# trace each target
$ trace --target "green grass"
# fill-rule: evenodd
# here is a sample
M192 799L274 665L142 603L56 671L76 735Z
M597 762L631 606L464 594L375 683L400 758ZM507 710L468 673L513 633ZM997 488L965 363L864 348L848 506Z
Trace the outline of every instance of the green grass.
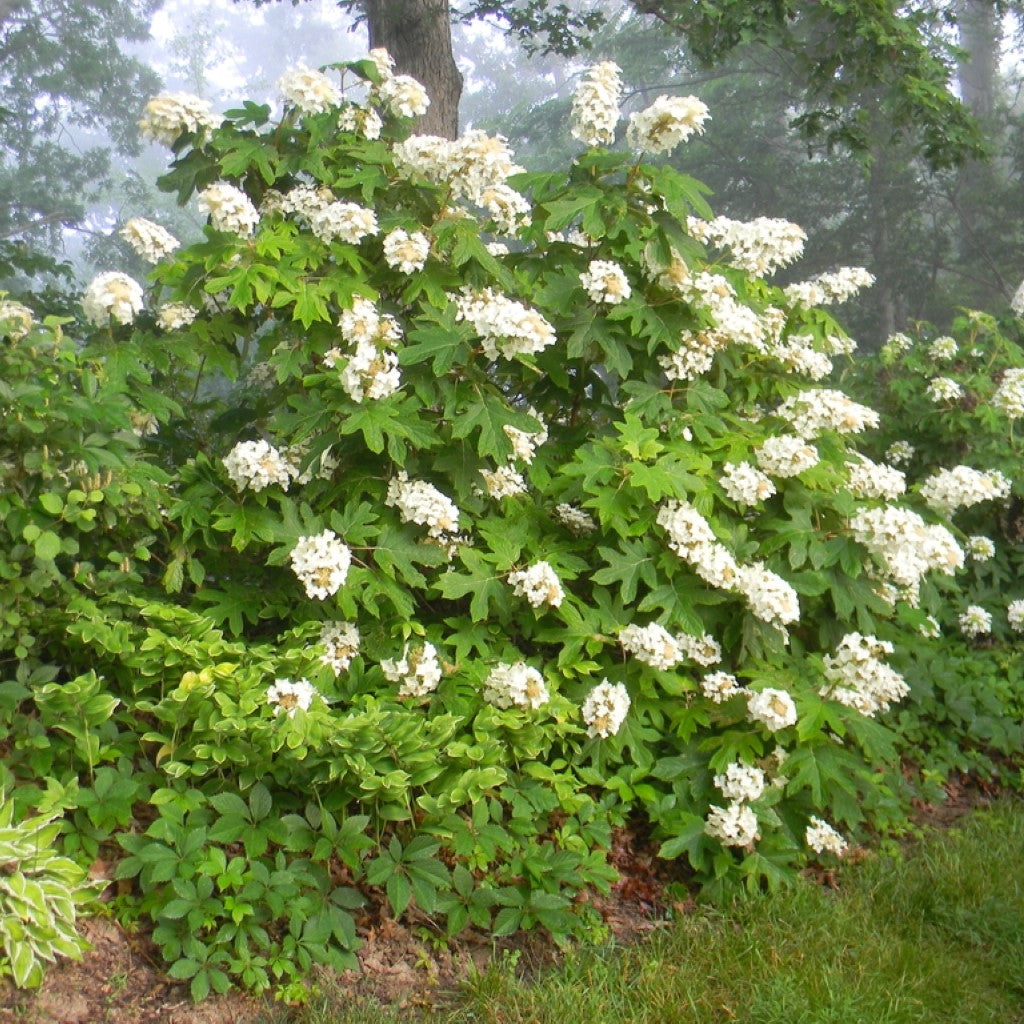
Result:
M652 940L628 949L582 950L570 954L559 967L526 984L508 963L475 977L441 1009L430 1011L425 1019L444 1024L674 1024L736 1021L749 1024L1006 1024L1024 1021L1024 805L1009 802L973 815L960 826L927 836L902 858L878 855L844 871L838 893L805 883L781 895L745 899L728 909L685 917ZM416 1017L411 1010L346 1004L327 993L290 1018L297 1024L407 1024Z

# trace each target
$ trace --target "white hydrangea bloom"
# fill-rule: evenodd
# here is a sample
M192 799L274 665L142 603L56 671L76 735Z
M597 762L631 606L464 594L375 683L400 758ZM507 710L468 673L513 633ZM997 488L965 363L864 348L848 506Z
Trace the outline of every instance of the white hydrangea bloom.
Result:
M438 659L436 647L430 642L424 642L422 646L416 648L410 653L408 643L404 649L401 658L381 660L381 668L389 682L400 682L398 697L422 697L436 690L442 678L442 671Z
M704 830L706 834L718 840L725 846L745 847L753 844L759 837L757 816L747 804L739 803L732 803L724 808L714 805L710 806Z
M520 429L509 424L503 425L503 431L512 443L513 449L512 459L516 459L531 465L537 448L548 440L548 432L547 427L539 413L531 407L528 411L531 416L540 423L540 430L531 432Z
M293 571L305 588L308 597L322 600L336 593L346 580L351 563L351 550L329 529L317 535L300 537L290 556Z
M613 261L603 260L591 260L587 270L580 275L580 282L593 302L614 305L619 304L631 296L631 287L621 266Z
M221 181L209 186L197 195L197 204L201 212L208 213L212 225L216 230L248 237L253 234L259 222L259 213L245 193L229 183Z
M485 700L500 708L505 709L513 706L528 707L536 710L549 700L549 694L543 678L538 670L521 661L511 664L502 662L493 668L485 681L483 696Z
M720 644L709 634L705 633L698 637L683 633L679 633L675 639L688 658L704 668L719 663L722 657L722 650Z
M538 561L524 570L512 572L508 577L508 582L514 589L515 596L524 597L535 609L545 605L558 608L564 597L564 591L557 575L549 563L545 561Z
M913 340L907 335L901 332L897 332L889 336L889 337L882 347L882 354L892 358L898 355L909 351L913 346Z
M383 122L376 110L353 103L345 103L340 112L338 122L339 130L359 134L370 140L379 140L383 127Z
M480 473L484 479L487 492L490 497L497 499L525 494L528 489L525 478L512 465L505 465L493 470L481 469Z
M727 462L719 481L726 494L735 502L749 506L754 506L776 494L775 485L768 476L750 463L744 462L738 464Z
M1019 599L1010 603L1007 608L1008 625L1017 632L1024 632L1024 599Z
M0 326L3 330L12 340L17 341L25 337L33 327L34 321L32 311L21 303L11 300L0 300Z
M766 782L764 771L759 768L740 762L732 762L726 766L725 772L714 776L714 784L727 799L733 802L752 802L758 800L763 794Z
M716 544L717 541L708 521L689 502L678 500L669 500L658 510L657 523L665 529L669 536L669 548L683 558L690 561L693 553L700 545Z
M906 492L906 477L902 472L888 465L876 463L864 456L857 454L854 460L848 460L845 464L848 474L848 488L855 497L894 500Z
M928 615L925 620L919 628L919 633L926 638L934 639L941 636L941 627L937 619L933 615Z
M707 243L731 250L731 265L756 276L766 276L791 263L802 255L807 236L799 226L784 219L761 217L748 221L740 221L719 215L710 222L701 222L694 218L688 218L688 231Z
M383 243L383 248L385 259L389 266L408 275L424 268L430 250L430 243L426 236L418 231L410 233L399 227L386 234Z
M795 434L804 438L812 438L825 431L833 431L840 434L861 433L864 429L878 426L879 416L875 410L855 402L842 392L830 389L809 389L786 399L778 409L776 414L790 422Z
M374 303L363 296L354 296L351 307L343 311L338 323L343 337L349 344L358 344L376 341L380 333L381 317Z
M776 342L770 349L772 355L784 365L795 372L802 374L815 381L821 381L833 371L833 362L829 354L814 349L815 341L814 335L791 335L784 341Z
M389 482L385 503L390 507L397 507L403 522L426 526L430 537L447 543L458 533L460 511L451 500L430 483L418 480L409 480L404 470Z
M984 501L1008 498L1011 490L1011 481L997 470L980 471L965 465L960 465L950 469L942 469L930 475L921 485L921 496L931 508L947 516L962 508L967 508Z
M944 377L935 377L929 384L926 390L927 396L935 403L956 401L962 397L964 393L962 385L950 378Z
M627 715L630 705L630 699L624 684L612 684L605 679L592 689L585 700L581 710L582 718L588 726L588 736L593 737L607 738L618 733Z
M808 281L791 284L784 289L784 293L791 304L810 308L817 306L846 302L865 287L870 287L875 281L875 277L862 267L842 267L835 271L823 273Z
M301 679L296 682L286 679L277 679L274 684L267 689L266 696L267 701L274 709L275 716L284 711L289 718L293 718L297 710L307 711L310 707L314 696L320 696L307 679Z
M385 47L377 47L370 50L368 54L368 58L373 61L381 78L384 79L391 77L396 62Z
M194 95L182 93L160 95L149 100L145 106L143 118L138 122L142 137L171 147L183 132L195 133L202 129L215 128L218 122L212 113L208 102Z
M570 531L578 536L592 532L597 529L597 523L588 512L569 503L559 503L554 510L555 517Z
M343 671L347 671L353 659L359 652L362 637L356 624L344 621L329 621L322 625L319 637L319 644L325 648L325 652L320 658L321 663L331 668L335 676L339 676Z
M466 287L457 299L457 317L472 324L481 338L484 355L489 359L496 359L499 354L510 360L518 355L534 354L554 344L557 338L554 328L541 314L508 297L488 289L476 291Z
M769 475L784 478L794 477L818 464L819 458L818 450L803 437L796 434L786 434L767 438L755 451L755 457L761 469Z
M154 264L181 246L180 242L163 227L144 218L135 217L128 220L118 232L121 236L142 259Z
M337 238L350 244L358 244L362 238L377 234L378 230L377 218L373 211L351 202L332 202L310 212L308 220L313 234L322 241L328 244Z
M606 61L589 67L573 95L571 135L589 146L610 145L614 142L615 130L619 117L619 100L622 91L621 70L614 62Z
M284 99L306 114L316 114L323 113L342 104L342 94L340 88L323 73L301 65L284 74L277 82L277 89Z
M143 291L141 285L129 276L119 272L112 271L99 274L90 282L82 296L82 306L86 319L95 326L107 326L114 322L126 325L132 323L135 316L143 308Z
M947 361L953 358L957 355L958 349L957 343L954 338L947 336L942 336L935 339L929 346L929 354L934 360Z
M711 586L727 591L736 589L740 578L740 566L731 552L722 544L716 542L695 545L690 551L688 560L696 573Z
M992 405L1011 419L1017 419L1024 416L1024 369L1012 368L1005 370L992 399Z
M532 208L528 199L504 182L487 186L480 194L480 203L487 211L498 230L506 235L513 235L531 224L532 216ZM492 255L499 254L492 249Z
M724 671L719 671L703 676L700 684L703 695L718 705L738 694L746 692L737 679L735 675Z
M894 465L900 465L908 462L914 457L916 450L910 443L904 440L899 440L890 445L885 454L887 461Z
M780 628L799 620L800 612L798 595L791 585L760 562L741 566L736 588L746 599L754 615L764 621Z
M996 549L993 541L989 537L978 535L969 536L965 546L965 550L968 557L975 561L981 562L986 561L994 557Z
M835 700L870 717L888 710L890 705L903 699L909 692L909 688L902 677L882 661L882 657L894 653L891 643L855 632L844 636L834 654L825 656L823 660L826 684L819 691L822 697Z
M761 691L749 693L747 712L749 720L765 725L772 732L794 725L797 720L797 711L794 701L788 692L780 689L768 688Z
M958 617L958 622L961 632L968 637L975 637L990 634L992 625L992 615L982 607L978 605L970 605Z
M631 115L627 133L627 141L631 148L654 153L667 153L694 134L703 132L705 122L710 115L707 106L695 96L678 97L660 96L649 107L642 111Z
M619 641L625 651L644 663L656 669L667 670L672 668L682 660L684 653L677 639L656 622L643 627L632 624L626 626L619 632Z
M354 353L349 356L340 376L341 386L353 401L361 404L365 399L380 400L395 394L401 386L401 375L398 355L390 350L378 348L376 344L368 342L359 342Z
M157 317L157 323L160 328L167 331L174 330L190 325L198 316L199 310L192 306L184 303L167 303L160 307Z
M249 489L258 492L272 485L277 485L287 492L291 481L297 474L292 464L274 447L264 439L253 441L244 441L237 443L222 461L229 477L239 491Z
M416 79L406 75L388 75L376 88L376 94L393 115L409 118L421 116L426 113L430 100L424 87Z
M806 829L805 838L807 845L820 855L827 852L841 858L848 847L847 841L829 824L816 816L812 816Z

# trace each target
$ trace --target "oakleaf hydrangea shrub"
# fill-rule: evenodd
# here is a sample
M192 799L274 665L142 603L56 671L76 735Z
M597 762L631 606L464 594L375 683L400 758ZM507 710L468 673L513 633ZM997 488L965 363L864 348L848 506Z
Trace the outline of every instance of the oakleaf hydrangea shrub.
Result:
M354 912L367 901L395 915L423 915L452 935L469 924L501 934L538 926L560 936L593 923L577 893L615 878L604 858L613 827L638 824L710 889L783 884L808 860L838 856L849 836L900 820L900 779L888 717L907 689L890 662L909 630L893 616L898 598L927 605L965 556L951 531L909 507L857 449L879 416L825 381L853 344L826 309L871 282L866 272L848 267L781 289L768 278L798 258L805 236L797 226L766 217L745 225L712 215L702 186L659 159L702 129L710 111L697 98L662 97L628 124L628 150L614 150L621 82L612 63L591 69L574 104L573 134L588 148L560 172L524 174L502 139L473 130L456 142L412 133L429 98L377 51L365 62L285 75L283 114L250 102L218 119L194 97L164 96L148 106L143 130L172 147L174 162L161 182L210 218L202 243L176 248L154 232L137 232L142 248L163 251L145 287L112 271L85 291L85 311L112 367L135 357L151 371L123 375L140 396L163 381L171 396L151 445L170 475L158 544L161 586L116 595L77 594L62 643L92 670L77 677L76 700L111 699L92 762L90 825L122 847L120 912L152 918L156 943L197 998L232 984L294 986L314 962L351 966L358 943Z
M978 311L965 311L944 335L924 323L889 338L877 354L860 359L846 374L853 394L872 395L882 417L881 429L870 438L868 452L884 469L876 480L898 472L901 487L916 496L954 533L965 554L965 570L955 587L902 610L904 620L918 628L919 637L902 645L896 661L911 687L910 702L896 719L912 754L939 780L950 770L976 770L1013 779L1018 773L1004 760L1019 753L1024 736L1022 709L1020 636L1024 631L1024 489L1020 474L1022 451L1019 422L1024 413L1024 341L1020 316L997 317Z

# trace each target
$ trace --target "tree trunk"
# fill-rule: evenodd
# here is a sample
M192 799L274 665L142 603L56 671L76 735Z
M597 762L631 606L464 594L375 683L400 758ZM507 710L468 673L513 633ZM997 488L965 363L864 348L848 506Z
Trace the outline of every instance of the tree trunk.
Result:
M1001 39L1000 18L994 0L957 0L955 8L960 32L960 46L966 55L959 60L958 79L962 100L975 116L982 120L988 118L995 111L999 52Z
M364 0L370 48L385 47L396 61L396 73L411 75L425 87L430 98L430 106L417 125L418 131L454 139L458 133L458 106L464 82L453 57L449 0Z

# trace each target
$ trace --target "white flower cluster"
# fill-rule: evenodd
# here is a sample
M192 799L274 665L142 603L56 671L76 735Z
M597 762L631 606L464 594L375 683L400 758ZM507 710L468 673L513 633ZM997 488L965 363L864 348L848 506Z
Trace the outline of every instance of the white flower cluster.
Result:
M180 242L161 226L144 218L136 217L128 220L118 232L140 257L154 264L181 246Z
M931 380L926 390L927 396L935 403L956 401L962 397L964 393L963 386L951 378L943 377L937 377Z
M1022 281L1019 286L1012 299L1010 305L1011 311L1015 313L1017 317L1024 318L1024 281Z
M361 403L366 399L381 400L397 392L401 385L401 375L398 355L388 349L379 347L374 341L359 341L354 352L349 355L340 375L340 382L345 391L354 402ZM343 355L338 349L331 349L325 356L325 363L333 368Z
M816 465L820 461L817 449L802 436L795 434L786 434L767 438L755 451L755 457L762 470L769 475L784 478L794 477Z
M359 629L354 623L343 621L333 621L322 624L318 643L325 648L325 653L320 658L321 663L331 668L336 677L349 668L352 660L359 652L361 641Z
M717 839L725 846L745 847L752 845L759 837L757 816L748 805L741 803L732 803L724 808L716 805L710 806L704 829L705 834Z
M751 221L740 221L720 216L708 222L688 217L687 227L690 234L719 248L729 248L732 254L731 264L737 268L758 276L768 275L798 259L802 254L807 235L799 226L783 219L759 217Z
M753 722L758 722L766 726L770 731L774 732L795 724L797 720L797 709L791 696L785 689L767 688L758 692L748 693L747 717Z
M935 339L930 345L928 350L931 357L936 360L947 361L953 358L957 355L958 349L957 343L954 338L947 336L942 336Z
M885 712L893 704L903 699L909 692L909 688L901 676L880 659L893 653L893 647L891 643L855 632L844 636L833 655L826 655L823 660L826 683L819 692L822 697L835 700L872 718L878 711Z
M408 118L423 116L431 103L424 86L409 75L389 75L375 88L374 93L393 115Z
M198 315L199 310L192 306L184 303L167 303L160 307L157 317L157 323L160 328L167 331L174 330L190 325Z
M973 535L968 537L965 547L966 554L971 560L979 562L987 561L994 557L996 550L994 542L989 537L978 535Z
M784 293L791 304L807 307L812 307L844 302L855 296L861 289L871 286L875 280L874 276L864 269L857 267L842 267L835 271L821 274L807 281L793 284L786 287Z
M727 799L734 802L752 802L758 800L763 794L766 782L764 770L738 761L727 764L725 772L714 776L714 784Z
M291 481L297 474L295 467L283 456L281 452L263 439L238 442L222 461L229 477L239 491L249 489L258 492L272 485L277 485L287 492Z
M741 566L727 548L716 540L709 524L691 504L673 499L659 509L657 522L669 534L669 548L693 566L698 575L712 586L742 594L746 599L754 615L780 628L799 620L799 602L796 593L788 583L761 563Z
M300 537L290 556L293 571L305 588L308 597L322 600L336 593L346 580L351 563L351 550L332 530L326 530L317 535Z
M1010 368L1005 371L992 399L992 405L1011 419L1017 419L1024 416L1024 369Z
M274 684L267 689L266 696L267 701L274 709L275 716L284 711L289 718L293 718L297 710L307 711L311 705L313 697L318 695L316 690L305 678L295 682L285 679L277 679Z
M627 715L630 705L630 699L624 684L612 684L605 679L592 689L583 703L581 711L583 720L588 725L588 736L605 738L617 734Z
M524 597L535 609L545 605L558 608L564 597L564 591L557 575L549 563L545 561L538 561L524 570L512 572L508 577L509 584L513 586L516 596Z
M409 480L405 471L401 471L389 482L385 503L390 507L397 507L403 522L426 526L429 537L437 541L447 548L455 539L459 526L459 510L450 499L430 483L418 480Z
M777 410L776 414L790 422L795 433L804 438L811 438L825 431L833 431L840 434L861 433L864 429L878 427L879 415L875 410L854 401L842 392L831 389L808 389L785 400Z
M267 215L277 212L286 215L291 214L301 223L311 225L313 218L333 202L335 198L334 193L328 188L315 184L301 183L296 185L286 193L282 193L275 189L268 189L261 200L260 211Z
M496 359L499 354L510 360L518 355L536 353L554 344L557 339L553 326L538 312L489 288L477 291L465 287L457 298L457 319L470 322L481 338L484 354L489 359Z
M614 261L602 260L591 260L588 269L580 275L580 282L593 302L615 306L631 296L631 287L621 266Z
M722 488L733 501L749 506L754 506L776 494L776 487L769 477L750 463L744 462L738 464L727 462L719 479Z
M1024 599L1019 599L1010 603L1007 608L1008 625L1014 630L1020 632L1024 631Z
M992 615L982 607L978 605L970 605L958 617L959 628L966 637L975 637L990 634L992 626Z
M503 465L494 470L481 469L480 473L484 480L488 495L492 498L499 499L527 493L527 483L522 474L511 465Z
M438 659L436 647L431 642L424 642L422 646L414 649L410 654L409 645L405 646L401 658L381 660L381 668L389 682L400 682L398 697L423 697L437 689L442 677L442 671Z
M849 522L855 539L866 545L868 549L880 562L889 578L897 584L915 592L921 578L928 572L934 570L950 576L963 566L964 554L951 533L942 526L926 524L922 518L911 510L892 505L887 505L880 508L864 509L855 514Z
M927 615L925 620L919 627L918 632L926 638L933 639L941 637L941 627L937 619L931 615Z
M21 303L11 300L0 300L0 329L14 341L20 340L26 336L32 328L34 321L32 311Z
M92 280L83 293L82 300L83 311L88 322L96 326L107 326L114 322L125 324L133 323L135 315L143 308L143 291L141 286L128 275L115 271L100 274Z
M323 113L341 104L342 96L340 88L323 73L301 65L284 74L277 82L277 89L284 99L306 114L316 114Z
M498 707L504 709L514 706L527 707L537 709L549 700L549 692L539 671L523 662L511 664L502 662L493 668L485 681L483 697L488 701Z
M900 465L905 463L909 463L916 453L916 449L908 442L904 440L897 440L890 445L885 454L887 461L893 465Z
M422 232L416 231L410 233L399 227L389 232L383 240L384 257L389 266L407 275L423 269L430 251L430 242Z
M375 212L352 202L329 202L316 209L309 209L308 220L313 234L322 241L328 244L337 238L349 244L357 244L365 237L374 235L379 231Z
M632 624L626 626L619 632L619 640L624 650L644 663L661 670L671 669L683 659L684 655L678 640L656 622L643 627Z
M960 465L950 469L942 469L929 476L921 485L921 496L931 508L947 516L962 508L967 508L984 501L1007 498L1011 489L1011 482L998 470L980 471L965 465Z
M856 453L855 460L848 460L845 464L848 474L848 488L853 495L860 498L894 500L906 492L906 476L900 471L883 463L876 463L862 455Z
M171 147L183 132L195 133L204 128L214 128L218 123L206 101L191 94L176 93L160 95L149 100L145 106L143 118L139 122L140 131L143 137Z
M777 342L770 347L770 353L786 367L815 381L821 381L833 371L833 361L828 353L816 349L814 336L810 334L789 335L784 341Z
M237 234L243 237L251 236L259 222L259 214L246 194L236 187L221 180L209 186L197 195L197 204L200 210L209 214L212 226L219 231Z
M555 507L554 515L569 531L578 536L592 532L597 529L597 523L588 512L569 503L560 503Z
M702 677L700 685L703 695L716 704L722 703L738 694L746 692L734 675L724 671L718 671Z
M527 412L540 424L540 429L536 431L525 431L509 424L503 425L503 431L512 443L513 451L510 459L532 464L537 448L548 440L548 431L547 426L540 414L534 408L530 407Z
M811 816L805 834L805 839L808 846L818 854L831 853L838 857L843 857L848 845L846 841L834 828L821 818Z
M605 61L588 68L574 93L571 114L572 122L571 135L589 146L610 145L614 142L615 130L619 117L619 101L622 91L621 70L615 62Z
M633 149L656 153L668 153L695 133L703 133L705 121L709 118L709 110L703 102L694 96L673 97L660 96L645 110L631 115L627 133L627 142Z
M371 108L352 103L345 103L340 112L338 120L339 129L361 135L370 140L379 140L383 127L383 123L377 111Z

